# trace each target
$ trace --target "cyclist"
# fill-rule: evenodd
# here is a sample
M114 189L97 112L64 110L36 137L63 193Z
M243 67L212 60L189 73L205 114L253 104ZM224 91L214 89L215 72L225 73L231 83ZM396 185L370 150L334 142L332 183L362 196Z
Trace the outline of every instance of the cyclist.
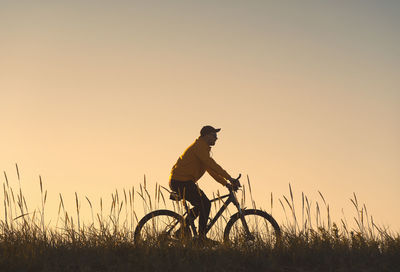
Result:
M200 136L196 139L194 143L189 146L179 158L171 170L169 185L171 189L179 194L192 204L194 207L189 214L193 220L199 216L199 225L198 230L200 239L206 240L205 233L207 223L209 216L211 205L210 201L202 190L198 187L197 182L203 175L206 171L218 182L225 186L232 188L237 188L237 181L233 178L218 164L211 158L210 154L211 146L214 146L217 139L217 133L221 130L220 128L216 129L214 127L207 125L202 128L200 132Z

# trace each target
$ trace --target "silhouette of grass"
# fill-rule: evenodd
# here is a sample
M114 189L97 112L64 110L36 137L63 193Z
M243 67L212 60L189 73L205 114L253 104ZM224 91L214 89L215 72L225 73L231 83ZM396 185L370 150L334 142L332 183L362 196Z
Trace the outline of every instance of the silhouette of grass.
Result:
M63 195L59 195L58 213L55 225L46 224L45 213L47 194L40 176L39 181L41 196L41 209L29 211L21 186L19 169L16 164L16 169L19 188L17 195L9 184L8 176L4 171L3 194L4 218L0 218L0 271L199 271L400 271L400 236L386 228L378 226L369 214L365 205L360 205L355 193L351 200L356 212L354 229L347 224L346 219L341 219L339 223L333 222L330 216L330 209L322 193L318 192L323 204L311 201L302 192L301 201L301 222L295 210L295 201L291 185L289 183L289 197L284 196L278 199L285 214L285 222L280 224L283 231L280 243L274 246L268 244L246 245L245 243L238 245L221 244L211 247L202 247L195 243L171 244L155 239L145 244L133 244L133 231L138 222L137 209L134 208L135 194L139 195L144 213L161 208L170 208L181 214L183 210L178 203L165 201L164 188L157 184L152 198L145 177L137 192L133 187L121 194L117 191L112 194L110 210L105 214L103 200L100 198L100 212L94 211L92 202L86 195L84 203L76 192L75 194L76 212L70 213L65 209ZM210 237L221 241L224 227L231 214L228 212L213 228ZM238 195L240 202L245 205L247 192L252 206L256 207L251 190L250 180L247 176L247 186ZM81 207L86 202L90 208L91 222L87 223L81 216ZM271 192L271 214L274 207L274 199ZM322 218L321 207L326 211L326 218ZM223 203L214 202L214 208Z

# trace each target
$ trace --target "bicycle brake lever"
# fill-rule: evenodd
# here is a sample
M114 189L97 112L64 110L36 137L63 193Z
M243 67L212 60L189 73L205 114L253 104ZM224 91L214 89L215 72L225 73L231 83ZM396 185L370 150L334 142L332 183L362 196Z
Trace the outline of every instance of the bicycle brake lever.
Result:
M241 176L241 174L239 174L239 176L235 179L237 183L237 187L240 188L238 187L242 187L240 181L239 180Z

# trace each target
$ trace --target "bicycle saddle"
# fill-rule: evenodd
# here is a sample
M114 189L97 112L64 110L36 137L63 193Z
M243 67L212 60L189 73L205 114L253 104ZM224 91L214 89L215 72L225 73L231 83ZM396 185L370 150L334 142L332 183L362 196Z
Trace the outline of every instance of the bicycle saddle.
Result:
M172 200L179 201L183 199L181 195L176 192L170 192L170 197L168 197Z

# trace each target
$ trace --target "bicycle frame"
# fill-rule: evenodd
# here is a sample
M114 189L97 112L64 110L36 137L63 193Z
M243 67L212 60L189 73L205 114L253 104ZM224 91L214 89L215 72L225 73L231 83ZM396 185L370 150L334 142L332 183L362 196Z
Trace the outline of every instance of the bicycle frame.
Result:
M242 208L241 208L239 203L233 190L230 189L230 193L210 200L210 202L214 202L218 200L221 200L225 198L228 198L223 204L222 206L216 214L207 225L205 230L207 234L219 218L231 203L233 203L236 207L241 216L241 220L246 232L250 235L250 232L247 224L242 215ZM195 227L193 218L188 222L193 232L194 236L195 236L199 235ZM187 205L185 204L184 204L186 211L186 212L183 216L187 215L189 213L189 209Z

